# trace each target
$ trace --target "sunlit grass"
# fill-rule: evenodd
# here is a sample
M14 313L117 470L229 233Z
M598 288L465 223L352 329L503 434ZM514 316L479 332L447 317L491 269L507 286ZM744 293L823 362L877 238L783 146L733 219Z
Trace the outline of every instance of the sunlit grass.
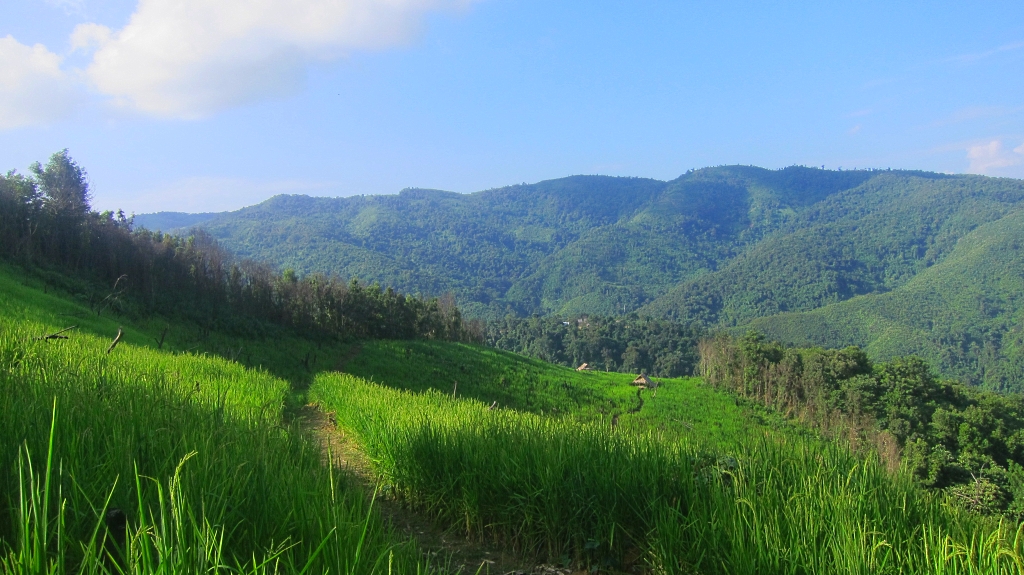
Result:
M317 378L310 395L337 415L339 423L355 433L395 492L414 506L473 536L498 540L541 558L589 567L625 568L636 562L662 573L1022 573L1022 532L1015 526L948 508L939 497L916 487L906 474L891 475L877 459L859 457L826 442L791 434L767 433L724 454L712 443L673 439L640 430L613 430L605 425L497 409L477 401L453 399L449 393L398 391L348 375L326 374Z
M90 317L78 305L36 292L4 299L0 306L0 570L6 573L99 573L122 569L131 573L269 572L292 573L418 573L428 570L414 546L393 534L370 508L365 495L324 464L319 443L281 421L290 383L267 372L206 354L172 352L133 344L130 336L108 353L112 337L96 335L109 329L111 319ZM120 567L112 563L104 515L114 507L126 515L126 550ZM64 333L69 339L39 339L77 321L86 325Z

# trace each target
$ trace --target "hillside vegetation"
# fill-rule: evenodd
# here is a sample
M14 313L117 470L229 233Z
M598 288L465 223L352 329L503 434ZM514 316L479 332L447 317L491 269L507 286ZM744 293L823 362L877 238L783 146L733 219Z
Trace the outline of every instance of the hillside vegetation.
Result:
M995 224L1024 208L1024 181L906 171L832 171L795 167L775 171L729 165L690 172L672 181L580 176L463 195L431 190L406 190L397 195L331 199L284 196L201 223L213 236L238 253L306 273L327 272L381 282L411 293L436 294L451 292L468 315L502 321L509 315L547 314L572 323L587 315L613 316L636 310L640 317L664 318L684 326L757 328L796 345L862 345L881 361L902 354L924 355L946 374L995 389L1020 390L1024 382L1016 331L1019 300L1012 296L1016 240L1004 240L1013 223ZM541 342L564 337L552 328L530 340L505 338L505 347L567 364L578 359L622 369L627 364L672 375L685 373L686 354L663 345L640 362L625 340L579 355ZM975 230L1003 247L965 247L947 264L943 264ZM876 310L903 298L914 305L891 304L892 311ZM950 277L972 278L970 285Z
M795 345L862 346L874 359L885 360L896 356L913 354L921 356L945 373L994 390L1021 391L1024 380L1024 227L1024 211L1018 211L979 227L960 240L944 260L924 270L892 291L858 297L811 311L776 315L751 322L753 327L773 337Z
M291 271L280 272L263 263L235 258L202 230L183 237L133 229L133 220L122 213L92 211L87 173L64 151L53 154L45 166L35 163L32 178L12 172L0 177L0 257L29 271L49 285L78 295L96 314L113 311L141 316L160 313L198 324L206 331L229 331L244 335L261 334L284 328L323 338L391 337L396 338L426 337L454 340L478 340L483 338L481 326L465 322L453 299L417 297L329 274L313 274L301 278Z
M85 190L81 171L60 153L31 180L12 174L0 181L0 201L23 216L2 219L3 256L19 266L0 269L0 479L0 571L14 573L266 573L427 574L444 570L444 557L433 558L399 535L372 508L372 494L401 501L450 532L496 542L528 558L574 570L641 571L674 574L743 572L1022 573L1024 532L1016 522L979 515L945 493L922 489L912 474L871 453L855 453L758 406L690 378L659 379L646 390L631 386L633 375L575 370L476 345L452 300L400 296L394 290L254 267L252 275L197 234L185 239L130 229L130 218L90 211ZM326 460L322 439L289 420L289 406L314 399L370 459L381 488L369 491ZM141 284L121 285L126 268ZM653 324L670 335L676 324Z
M622 428L659 429L672 435L685 434L692 430L706 438L712 438L724 445L733 445L749 438L755 438L771 427L783 427L795 432L783 419L764 410L738 404L732 397L707 387L697 378L658 379L657 393L640 395L631 383L635 376L621 373L583 372L501 351L474 345L424 341L414 342L374 341L360 343L358 355L343 364L344 372L393 388L420 393L431 391L477 400L487 405L580 422L597 422Z
M1004 513L1016 521L1024 520L1024 394L996 394L938 378L924 361L915 357L897 358L885 363L872 363L862 349L852 346L842 349L788 348L753 331L740 339L723 335L702 341L700 373L708 384L783 412L858 450L866 447L903 464L923 486L946 492L955 503L985 513Z
M451 290L471 315L501 316L508 312L622 313L653 299L684 279L702 275L777 229L794 216L829 195L853 187L870 178L871 172L832 172L793 167L779 172L738 166L695 171L670 182L633 178L579 176L464 195L432 190L409 189L393 196L365 196L331 199L284 195L201 224L234 253L263 260L304 273L327 272L379 282L413 293L437 294Z
M605 422L546 416L500 408L433 390L420 393L393 389L349 374L321 374L311 390L311 397L336 415L339 425L356 435L390 489L402 501L471 537L495 541L547 560L591 570L641 570L669 574L716 573L1021 573L1021 533L1013 526L958 510L916 486L906 473L891 474L876 458L862 459L837 446L795 434L768 433L727 448L695 429L681 436L665 436L644 425L614 429Z
M313 572L422 574L431 570L415 547L393 533L371 509L363 493L324 464L319 444L282 419L291 385L272 374L215 356L172 349L170 339L158 347L159 333L129 328L115 347L110 344L125 320L98 316L86 306L22 284L30 279L4 267L0 272L0 436L0 573L290 573ZM191 331L187 326L173 325L173 332Z

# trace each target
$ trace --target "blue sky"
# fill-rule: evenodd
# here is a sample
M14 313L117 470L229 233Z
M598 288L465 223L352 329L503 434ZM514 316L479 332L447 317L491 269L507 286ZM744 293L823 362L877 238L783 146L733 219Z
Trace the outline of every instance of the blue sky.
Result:
M393 193L405 187L427 187L466 192L575 174L603 174L671 179L691 168L734 163L776 168L797 164L840 168L891 167L1024 178L1024 2L789 3L782 7L744 2L719 3L496 0L6 0L0 31L0 169L20 169L65 147L89 171L96 207L135 211L221 211L253 204L279 193L339 195Z

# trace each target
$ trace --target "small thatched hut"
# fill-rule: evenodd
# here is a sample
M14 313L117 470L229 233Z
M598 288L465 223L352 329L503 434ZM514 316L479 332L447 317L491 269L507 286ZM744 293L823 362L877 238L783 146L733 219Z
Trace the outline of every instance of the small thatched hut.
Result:
M637 386L643 388L654 388L658 385L650 378L645 374L641 373L632 383Z
M576 368L576 371L591 371L592 367L587 363L584 363L580 365L580 366Z

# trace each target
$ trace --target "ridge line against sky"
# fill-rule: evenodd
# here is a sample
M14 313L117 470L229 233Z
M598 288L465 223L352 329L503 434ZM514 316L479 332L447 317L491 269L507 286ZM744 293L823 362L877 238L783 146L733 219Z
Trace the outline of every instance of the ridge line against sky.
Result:
M769 7L750 2L697 3L494 0L10 0L0 34L0 169L20 169L64 147L90 172L96 207L136 211L222 211L256 203L278 193L337 195L392 193L409 186L466 192L582 172L671 179L692 168L728 164L898 168L1024 178L1024 4L998 1L969 9L952 1L896 7L878 1L834 7L808 2Z

